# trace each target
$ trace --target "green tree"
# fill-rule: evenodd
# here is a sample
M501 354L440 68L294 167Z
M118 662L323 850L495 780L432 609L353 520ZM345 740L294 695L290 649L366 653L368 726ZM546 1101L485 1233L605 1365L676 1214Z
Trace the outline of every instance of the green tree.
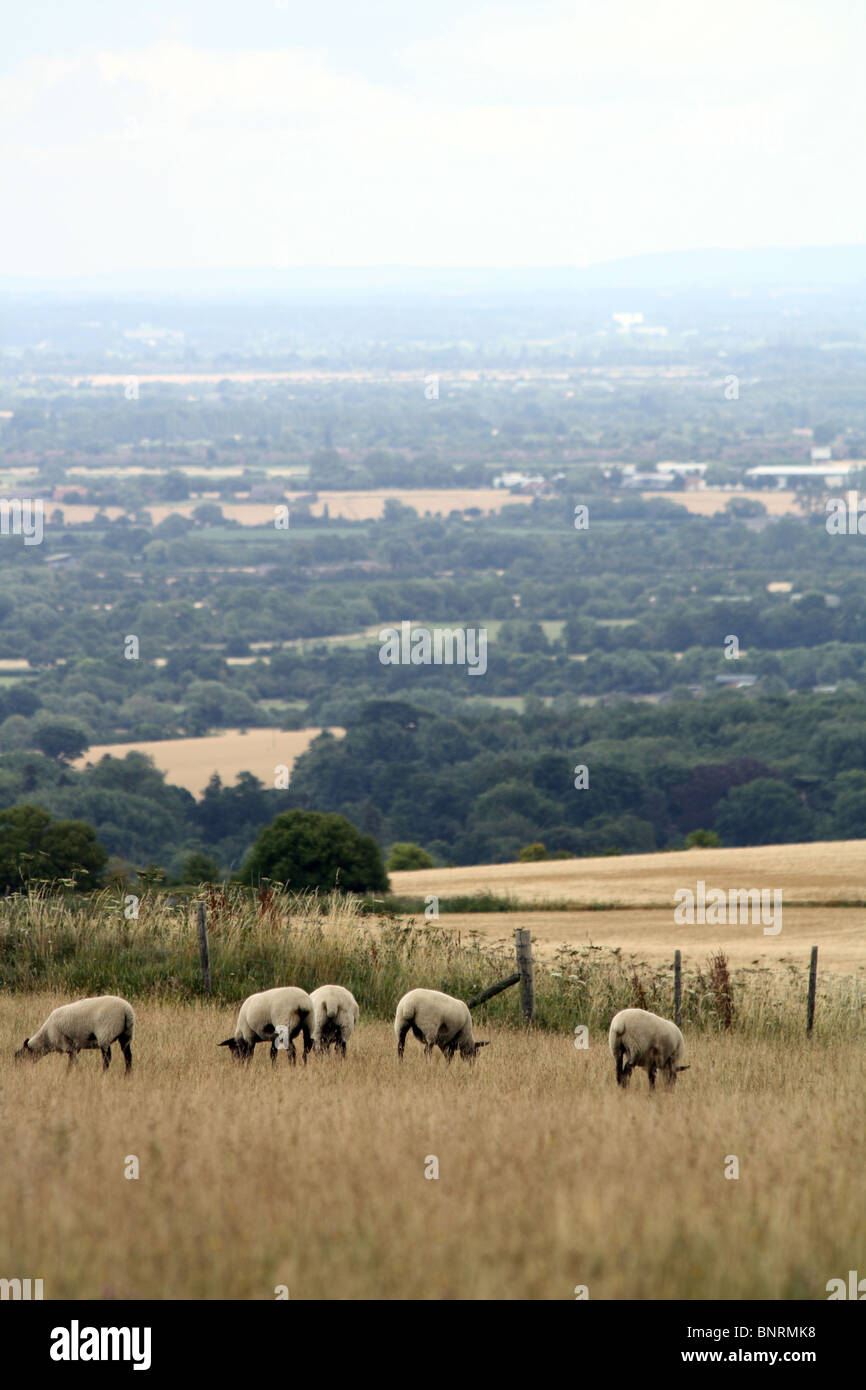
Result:
M31 733L34 745L47 756L65 762L80 756L90 746L91 734L80 721L67 717L45 714L40 714L33 722Z
M200 851L190 851L183 858L181 868L181 881L190 884L219 882L220 876L219 865L207 855Z
M295 809L281 813L260 834L239 875L240 882L254 884L265 878L284 883L293 891L312 889L357 891L388 891L388 881L379 846L371 836L361 834L353 824L340 814Z
M98 887L108 855L91 826L80 820L54 820L48 812L36 805L23 804L0 811L0 889L14 891L23 889L31 880L48 880L74 878L77 886L86 890Z
M715 848L721 846L721 840L716 831L697 828L688 832L685 839L686 848Z
M732 788L718 805L715 826L725 845L751 845L794 842L810 838L811 816L794 790L781 781L768 778L758 778L744 785Z
M522 862L531 862L545 860L548 856L546 846L541 842L536 842L526 846L520 850L518 858Z
M434 868L434 859L420 846L411 842L398 842L392 845L386 867L389 872L424 869Z

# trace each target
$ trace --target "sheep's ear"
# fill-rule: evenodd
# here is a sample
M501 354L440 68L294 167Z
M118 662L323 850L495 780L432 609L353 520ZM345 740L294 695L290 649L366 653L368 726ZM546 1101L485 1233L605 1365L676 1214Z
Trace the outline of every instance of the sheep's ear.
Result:
M236 1045L236 1041L234 1037L231 1037L219 1043L218 1046L228 1046L232 1048Z
M687 1065L680 1066L676 1068L676 1072L681 1072L690 1069L690 1064L685 1064Z
M489 1046L489 1040L480 1041L476 1042L476 1051L485 1046Z

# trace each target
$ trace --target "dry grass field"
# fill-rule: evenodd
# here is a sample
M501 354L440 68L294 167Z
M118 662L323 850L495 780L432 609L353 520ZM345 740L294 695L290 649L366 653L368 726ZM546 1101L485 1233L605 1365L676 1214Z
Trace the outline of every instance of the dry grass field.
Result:
M781 887L785 902L827 903L862 902L866 896L866 840L773 845L743 848L695 849L679 852L501 864L394 873L390 876L394 893L412 895L435 893L443 897L488 891L497 895L510 894L516 901L537 904L568 901L577 905L610 904L623 907L672 907L676 889L695 886L697 879L719 888Z
M116 1060L105 1077L97 1054L84 1054L74 1074L54 1055L33 1066L13 1066L11 1052L60 1000L56 995L0 995L0 1218L5 1276L43 1278L46 1298L273 1299L280 1284L296 1299L570 1299L585 1284L591 1299L826 1299L825 1282L863 1263L866 1211L855 1199L866 1163L866 1061L862 1045L751 1043L732 1035L697 1036L675 1092L649 1095L644 1073L637 1072L627 1093L617 1090L604 1034L593 1032L588 1050L576 1050L570 1036L477 1027L491 1042L475 1067L437 1057L429 1067L411 1039L401 1068L388 1024L361 1022L344 1065L331 1056L292 1070L282 1056L274 1071L260 1048L246 1074L215 1045L233 1029L232 1008L136 1001L135 1071L127 1080ZM739 1158L739 1179L724 1178L730 1154ZM139 1178L126 1179L130 1155L139 1159ZM439 1179L424 1178L432 1155L438 1159Z
M818 945L820 969L845 974L866 974L866 908L787 908L783 904L782 929L777 935L764 935L760 924L675 925L672 910L620 910L592 912L555 912L449 913L439 918L443 925L466 936L474 931L486 940L513 943L515 926L531 929L535 958L552 959L562 947L575 948L591 946L609 951L619 949L624 957L652 965L669 964L677 947L681 950L684 962L702 963L710 952L722 948L732 969L808 967L811 946ZM407 918L422 926L422 915Z
M243 734L238 730L226 730L217 735L194 738L95 745L71 765L77 768L96 763L105 755L123 759L128 752L141 752L153 758L157 768L164 772L168 783L184 787L197 796L203 793L211 776L217 771L225 784L230 785L241 771L249 771L270 786L274 784L275 770L278 765L287 766L290 772L296 760L322 730L316 726L302 730L284 731L272 728L252 729ZM334 726L329 732L341 738L345 730Z

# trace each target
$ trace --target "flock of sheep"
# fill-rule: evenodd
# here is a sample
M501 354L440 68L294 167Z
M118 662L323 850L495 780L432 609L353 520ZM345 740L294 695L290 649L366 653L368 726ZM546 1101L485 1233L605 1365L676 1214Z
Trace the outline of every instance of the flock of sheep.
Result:
M332 1044L343 1057L359 1017L359 1005L348 989L328 983L309 994L297 987L275 988L249 996L240 1007L234 1034L221 1043L239 1063L250 1063L257 1042L270 1042L270 1058L275 1064L280 1046L286 1049L290 1063L296 1063L294 1039L302 1035L304 1064L310 1051L327 1052ZM81 1050L101 1049L104 1069L109 1068L112 1043L119 1042L127 1073L132 1067L131 1045L135 1020L132 1006L119 996L104 995L55 1008L39 1030L15 1054L16 1060L36 1060L50 1052L66 1053L71 1068ZM617 1012L610 1025L609 1044L616 1066L616 1081L625 1088L635 1067L646 1069L651 1090L659 1070L670 1087L684 1069L684 1036L675 1024L643 1009L631 1008ZM409 991L398 1003L394 1026L399 1060L403 1057L406 1038L410 1032L423 1044L428 1059L437 1045L449 1063L457 1051L471 1063L487 1042L475 1041L468 1004L439 991L421 988Z

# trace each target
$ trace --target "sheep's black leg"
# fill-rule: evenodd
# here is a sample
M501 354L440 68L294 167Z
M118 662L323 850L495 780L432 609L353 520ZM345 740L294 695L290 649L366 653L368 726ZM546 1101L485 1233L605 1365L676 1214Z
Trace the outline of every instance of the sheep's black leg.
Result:
M110 1044L107 1046L102 1046L101 1049L103 1061L103 1070L108 1070L110 1065L111 1049Z
M303 1023L301 1029L303 1041L302 1061L306 1066L308 1053L313 1049L312 1036L307 1023Z
M625 1054L624 1049L621 1048L616 1051L616 1079L618 1084L625 1088L628 1084L631 1068L624 1062Z
M656 1079L657 1067L655 1063L650 1063L647 1069L649 1082L649 1089L654 1091Z
M398 1059L402 1060L404 1055L405 1045L405 1041L412 1025L408 1022L404 1022L401 1026L398 1037L398 1042L397 1051Z
M270 1053L270 1058L272 1065L276 1065L278 1057L277 1041L276 1036L271 1040Z
M120 1043L122 1054L124 1058L126 1074L132 1069L132 1057L130 1041L121 1039Z
M346 1042L341 1035L336 1045L336 1051L338 1048L342 1059L346 1059Z

